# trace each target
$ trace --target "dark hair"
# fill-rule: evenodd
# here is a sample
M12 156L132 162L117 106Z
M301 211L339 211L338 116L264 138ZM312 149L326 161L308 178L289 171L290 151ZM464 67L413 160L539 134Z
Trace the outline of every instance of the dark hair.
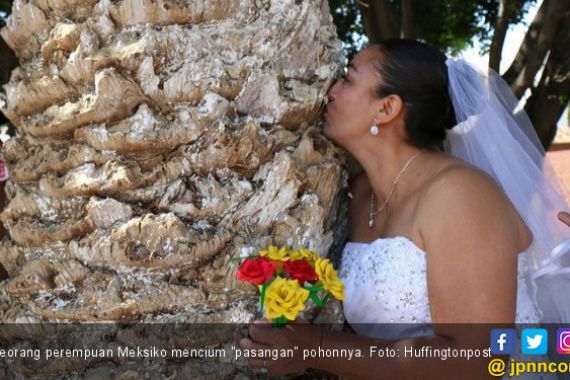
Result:
M451 129L456 123L455 116L448 90L448 78L445 54L419 41L402 39L391 39L372 46L380 51L381 57L376 67L384 82L378 86L377 94L380 98L392 94L399 95L406 104L405 117L405 124L409 142L418 147L432 149L440 148L446 136L446 129Z

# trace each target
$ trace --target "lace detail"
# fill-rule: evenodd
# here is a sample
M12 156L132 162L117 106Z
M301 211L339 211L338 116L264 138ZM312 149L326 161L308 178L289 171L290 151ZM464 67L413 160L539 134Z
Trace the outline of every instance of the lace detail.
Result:
M352 326L358 334L387 339L393 339L431 334L429 330L414 328L408 324L419 323L432 323L427 288L426 263L426 253L416 246L414 242L403 236L388 238L382 238L369 243L348 242L343 250L339 276L345 284L345 298L343 305L346 320L351 324L365 324L406 323L405 327L394 326L380 331L383 326ZM527 257L525 253L520 253L518 260L518 283L516 323L539 323L541 315L530 297L527 288L527 280L524 276Z

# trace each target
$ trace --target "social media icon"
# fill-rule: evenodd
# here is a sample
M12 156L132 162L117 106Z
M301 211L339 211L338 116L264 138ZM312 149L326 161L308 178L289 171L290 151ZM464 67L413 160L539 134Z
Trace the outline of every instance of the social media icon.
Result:
M521 338L522 342L522 354L537 354L542 355L547 353L548 349L548 332L544 329L523 329Z
M568 328L559 328L557 331L557 352L560 354L570 354L570 329Z
M491 354L496 355L501 355L516 354L516 334L514 329L492 329L491 332L490 344L491 350Z

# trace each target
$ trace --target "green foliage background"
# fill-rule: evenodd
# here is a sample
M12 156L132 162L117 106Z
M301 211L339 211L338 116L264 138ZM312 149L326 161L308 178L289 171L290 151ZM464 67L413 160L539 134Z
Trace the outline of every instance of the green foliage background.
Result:
M11 0L0 0L0 27L4 26L5 24L7 15L10 13L12 6L13 1Z
M473 41L478 41L483 48L483 52L487 52L490 46L499 6L499 0L412 0L413 12L414 37L423 41L449 54L453 55L473 45ZM366 40L363 24L355 0L329 0L329 4L337 29L339 36L344 43L349 59L365 44ZM530 7L535 4L537 0L512 0L508 11L510 24L519 24ZM401 13L401 0L388 1L397 16Z

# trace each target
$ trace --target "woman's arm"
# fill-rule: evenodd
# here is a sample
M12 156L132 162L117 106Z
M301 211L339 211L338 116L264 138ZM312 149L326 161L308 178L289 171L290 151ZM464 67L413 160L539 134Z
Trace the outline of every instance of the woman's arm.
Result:
M487 175L477 170L463 167L450 169L440 175L431 188L420 214L420 231L427 254L427 280L431 314L433 322L448 323L514 323L516 311L517 277L517 255L528 247L533 239L530 232L506 196Z

